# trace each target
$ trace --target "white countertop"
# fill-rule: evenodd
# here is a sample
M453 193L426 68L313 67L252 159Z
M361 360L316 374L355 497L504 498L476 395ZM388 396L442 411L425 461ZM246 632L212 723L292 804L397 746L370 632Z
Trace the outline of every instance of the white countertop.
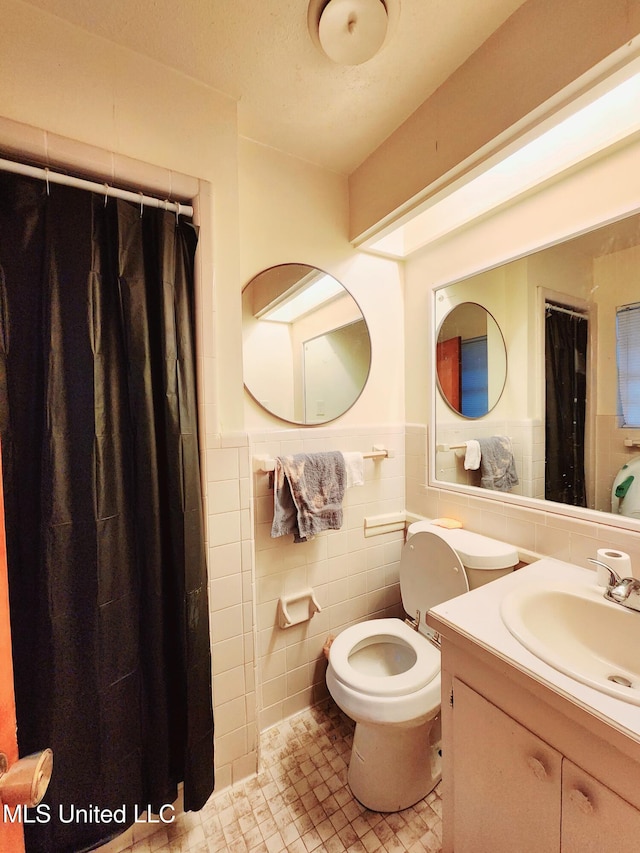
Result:
M501 602L504 596L523 583L535 583L542 586L560 581L584 587L586 583L603 593L596 585L596 572L552 558L545 558L470 592L434 607L430 612L447 626L551 689L640 743L640 706L610 696L569 677L546 663L530 652L509 632L500 615Z

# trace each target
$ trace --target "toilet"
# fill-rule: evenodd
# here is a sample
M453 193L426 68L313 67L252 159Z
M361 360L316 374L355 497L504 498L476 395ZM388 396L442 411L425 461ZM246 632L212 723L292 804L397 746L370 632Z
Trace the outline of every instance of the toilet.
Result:
M354 796L368 809L381 812L395 812L410 807L433 789L441 778L440 732L440 705L441 699L440 654L433 631L426 623L426 614L431 607L511 572L519 561L516 549L505 543L461 529L447 529L422 521L410 525L400 559L400 584L403 607L408 617L407 621L395 618L371 619L347 628L336 637L330 648L326 680L328 689L336 704L356 723L348 774L349 785Z

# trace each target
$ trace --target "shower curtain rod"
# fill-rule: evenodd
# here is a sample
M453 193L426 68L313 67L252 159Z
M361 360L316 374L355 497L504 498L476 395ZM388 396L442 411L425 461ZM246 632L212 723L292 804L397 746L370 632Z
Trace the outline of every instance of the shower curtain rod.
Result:
M193 217L193 207L176 201L162 200L144 194L144 193L120 189L105 183L100 183L53 171L43 167L36 167L21 163L0 158L0 170L43 180L47 183L54 183L82 189L109 197L117 198L137 203L143 206L161 208L171 212L175 212L177 216L181 214L187 217Z
M547 310L551 310L570 315L579 318L584 319L588 319L588 311L581 312L580 310L575 310L556 304L552 302L545 302L545 307Z

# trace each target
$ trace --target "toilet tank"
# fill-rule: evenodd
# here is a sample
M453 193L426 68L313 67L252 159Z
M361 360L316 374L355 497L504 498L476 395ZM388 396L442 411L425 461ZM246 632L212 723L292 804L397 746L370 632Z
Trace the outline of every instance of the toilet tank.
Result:
M513 571L519 560L518 552L515 547L501 541L460 528L443 528L426 520L412 523L407 529L407 540L417 532L426 531L439 536L457 553L466 573L470 589L474 589Z

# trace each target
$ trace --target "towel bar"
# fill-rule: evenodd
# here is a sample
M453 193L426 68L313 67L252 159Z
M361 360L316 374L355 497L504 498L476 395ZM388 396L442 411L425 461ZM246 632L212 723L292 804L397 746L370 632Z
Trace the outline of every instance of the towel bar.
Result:
M446 452L450 450L461 449L467 449L467 442L459 444L447 444L445 443L436 445L436 452ZM632 446L629 444L625 441L626 446ZM640 445L640 441L635 444Z
M267 473L275 470L275 458L264 455L258 455L253 457L253 469L254 473ZM386 448L375 445L371 451L362 453L363 458L368 459L376 459L391 458L396 454Z

